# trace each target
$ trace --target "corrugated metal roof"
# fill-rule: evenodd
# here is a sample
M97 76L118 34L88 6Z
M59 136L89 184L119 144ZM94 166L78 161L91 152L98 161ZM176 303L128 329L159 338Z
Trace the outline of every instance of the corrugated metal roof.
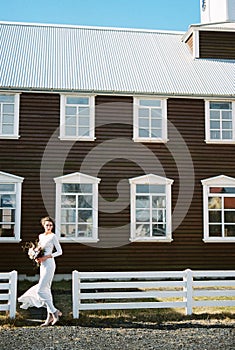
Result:
M0 22L0 88L43 90L69 91L142 94L183 95L213 95L230 96L234 94L234 61L194 59L187 46L182 40L183 33L155 31L90 27L81 27L50 25L42 25Z

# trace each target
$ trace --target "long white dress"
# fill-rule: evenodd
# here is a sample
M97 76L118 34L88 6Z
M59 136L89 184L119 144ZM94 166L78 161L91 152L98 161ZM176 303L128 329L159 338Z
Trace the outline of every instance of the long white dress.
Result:
M62 254L62 250L59 241L54 233L46 234L44 233L39 235L39 242L40 246L44 249L44 255L52 255L52 258L47 259L41 263L40 268L40 276L38 284L35 285L26 291L23 295L18 298L18 301L22 303L21 308L26 309L30 307L35 307L39 308L42 307L46 307L48 313L55 313L57 309L54 307L53 300L51 290L51 286L56 266L54 258ZM55 247L56 252L53 252Z

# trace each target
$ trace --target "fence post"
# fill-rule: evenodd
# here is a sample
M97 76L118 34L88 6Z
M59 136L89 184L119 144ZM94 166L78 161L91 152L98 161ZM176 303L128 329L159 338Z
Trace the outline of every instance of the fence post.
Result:
M79 275L78 271L74 270L72 274L72 293L73 311L73 318L79 318L79 309L80 299L79 301L80 295L80 282Z
M193 275L192 270L188 269L184 271L184 275L183 279L186 283L186 287L185 285L184 290L186 293L186 297L184 297L184 301L186 301L186 307L185 309L186 315L192 315L193 309Z
M9 294L9 312L10 318L15 318L16 312L16 307L17 289L17 271L13 270L15 271L10 272L9 285L10 283Z

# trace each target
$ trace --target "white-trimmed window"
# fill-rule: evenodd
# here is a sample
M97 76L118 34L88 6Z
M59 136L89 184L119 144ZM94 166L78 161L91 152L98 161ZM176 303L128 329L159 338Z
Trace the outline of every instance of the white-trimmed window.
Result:
M85 242L98 242L98 186L100 179L77 172L54 179L56 184L56 217L57 235L61 241L74 242L74 241Z
M94 118L95 108L94 106L95 100L94 96L67 95L61 95L61 102L60 135L60 139L65 140L77 140L92 141L95 139L94 134L95 123Z
M161 241L172 242L171 216L171 188L173 180L161 177L153 174L142 176L135 178L129 180L131 188L131 241Z
M229 101L205 101L206 125L206 142L222 143L229 142L235 142L235 102Z
M0 172L0 242L20 242L20 234L21 212L21 190L22 186L23 178L2 172Z
M203 190L204 212L204 242L235 242L235 178L228 177L223 175L219 176L203 180L202 179Z
M141 98L134 98L134 134L133 141L146 142L167 142L167 99L159 99L153 98L143 97Z
M0 138L19 138L19 94L11 94L1 93L0 91Z

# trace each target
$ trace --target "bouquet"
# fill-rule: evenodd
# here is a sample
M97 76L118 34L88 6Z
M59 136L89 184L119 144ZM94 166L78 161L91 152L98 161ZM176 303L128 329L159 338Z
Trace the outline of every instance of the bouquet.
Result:
M24 246L21 248L25 249L23 250L28 252L27 253L30 259L38 266L41 264L36 260L39 258L43 256L44 254L44 250L38 242L39 241L34 241L36 242L26 242Z

